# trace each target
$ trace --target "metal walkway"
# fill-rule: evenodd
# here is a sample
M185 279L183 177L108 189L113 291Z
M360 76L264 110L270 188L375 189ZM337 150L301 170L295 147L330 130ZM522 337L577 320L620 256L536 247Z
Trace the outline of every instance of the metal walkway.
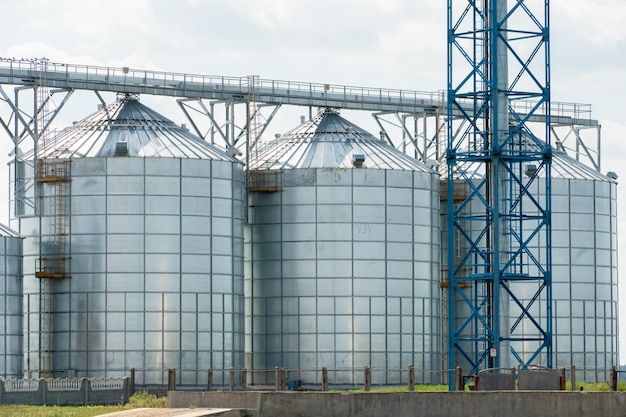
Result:
M442 112L441 105L445 106L445 99L442 103L440 92L432 92L362 87L262 79L253 76L238 77L188 74L133 69L57 63L39 59L25 60L0 57L0 84L23 85L43 85L50 88L103 91L240 102L251 100L251 92L254 88L253 101L260 103L323 107L380 112L392 112L435 115ZM597 126L599 121L591 119L591 105L585 104L551 102L552 123L564 125ZM533 109L534 103L527 101L518 101L513 105L517 113L525 114ZM473 103L468 100L467 109L471 110ZM535 121L533 116L529 121Z

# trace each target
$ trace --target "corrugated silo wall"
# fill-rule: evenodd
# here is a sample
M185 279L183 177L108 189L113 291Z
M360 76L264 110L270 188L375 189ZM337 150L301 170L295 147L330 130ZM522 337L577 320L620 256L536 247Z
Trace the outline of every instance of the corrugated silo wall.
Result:
M243 215L245 190L241 165L231 162L191 159L110 157L74 159L71 164L71 195L65 203L69 209L70 231L71 278L53 281L54 331L53 376L99 377L128 375L130 368L137 368L137 384L150 385L167 383L167 368L179 369L178 384L188 386L206 386L208 368L216 369L214 384L228 383L228 374L219 370L243 367ZM34 277L34 261L51 237L45 234L51 218L45 215L19 217L21 230L28 235L24 260L25 276L26 344L27 368L34 377L39 365L40 281ZM53 204L51 193L43 189L42 213L50 213L45 207Z
M616 183L608 181L597 181L585 179L552 179L553 296L554 304L554 337L555 366L567 367L572 364L585 373L577 377L587 380L609 381L609 368L618 363L617 225Z
M293 169L282 172L282 193L249 193L250 215L246 235L246 298L247 302L246 337L246 366L255 369L270 369L278 366L301 371L292 376L306 383L321 383L319 368L327 366L331 383L357 383L362 377L362 372L352 372L366 365L377 369L400 370L414 364L419 382L438 382L441 364L439 302L439 179L435 173L393 170L353 169ZM406 372L372 372L372 384L400 383ZM268 382L257 374L255 382Z
M0 274L2 281L0 288L0 378L6 379L15 378L21 378L23 367L23 353L22 349L23 327L22 288L22 239L18 237L6 236L0 236Z
M552 285L553 307L553 366L569 368L572 364L577 367L577 379L589 381L608 381L610 366L618 365L617 256L617 225L616 184L608 180L600 180L569 178L552 178ZM511 287L515 295L528 305L536 290L536 284L517 284ZM446 231L447 222L446 201L442 201L442 258L445 262L447 250ZM546 307L538 302L533 304L531 311L534 317L542 318ZM544 197L536 191L545 187L542 180L538 180L533 193L541 198L540 204L545 204ZM457 310L457 324L467 318L468 310L461 308ZM517 351L525 361L535 352L530 348ZM530 244L531 248L545 247L546 241L535 239ZM546 357L543 353L533 362L539 365L546 365ZM511 358L513 366L518 362ZM461 360L460 366L468 366ZM512 323L519 317L513 316ZM446 291L441 297L447 297Z

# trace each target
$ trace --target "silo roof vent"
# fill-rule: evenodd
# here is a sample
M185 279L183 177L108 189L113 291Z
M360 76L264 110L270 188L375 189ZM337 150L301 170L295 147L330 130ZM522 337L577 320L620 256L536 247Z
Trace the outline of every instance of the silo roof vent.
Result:
M117 156L128 156L128 142L124 141L117 141L115 147L115 151L114 155Z
M353 166L357 168L361 168L362 167L365 160L365 155L363 154L353 154L352 161Z

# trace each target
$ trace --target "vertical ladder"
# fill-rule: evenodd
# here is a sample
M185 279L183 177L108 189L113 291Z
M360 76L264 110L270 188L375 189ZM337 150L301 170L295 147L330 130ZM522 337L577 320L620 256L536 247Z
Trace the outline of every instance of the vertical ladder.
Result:
M67 274L66 261L70 258L65 255L65 242L67 234L67 217L65 209L68 184L71 180L69 174L69 160L53 160L43 159L38 161L37 166L37 183L48 184L52 187L51 216L52 253L42 255L37 259L36 270L35 274L37 278L69 278Z
M56 160L40 159L36 165L36 182L42 185L41 196L45 197L43 187L51 187L50 205L52 248L51 253L41 254L36 261L35 276L41 280L40 319L40 369L42 378L52 378L53 329L53 317L54 313L52 288L54 279L71 278L66 263L70 258L66 255L67 217L66 210L68 186L70 181L69 168L70 160ZM46 214L44 207L42 209L42 215Z

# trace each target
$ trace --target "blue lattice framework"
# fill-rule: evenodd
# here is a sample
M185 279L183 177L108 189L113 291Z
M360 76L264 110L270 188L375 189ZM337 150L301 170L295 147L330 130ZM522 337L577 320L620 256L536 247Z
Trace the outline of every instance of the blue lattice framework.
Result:
M506 367L536 363L552 368L551 212L550 203L551 187L549 24L549 0L448 0L447 196L448 288L448 370L460 365L465 375L473 375L481 369ZM524 115L515 111L518 100L531 100L535 105ZM540 116L541 124L529 123L532 116Z

